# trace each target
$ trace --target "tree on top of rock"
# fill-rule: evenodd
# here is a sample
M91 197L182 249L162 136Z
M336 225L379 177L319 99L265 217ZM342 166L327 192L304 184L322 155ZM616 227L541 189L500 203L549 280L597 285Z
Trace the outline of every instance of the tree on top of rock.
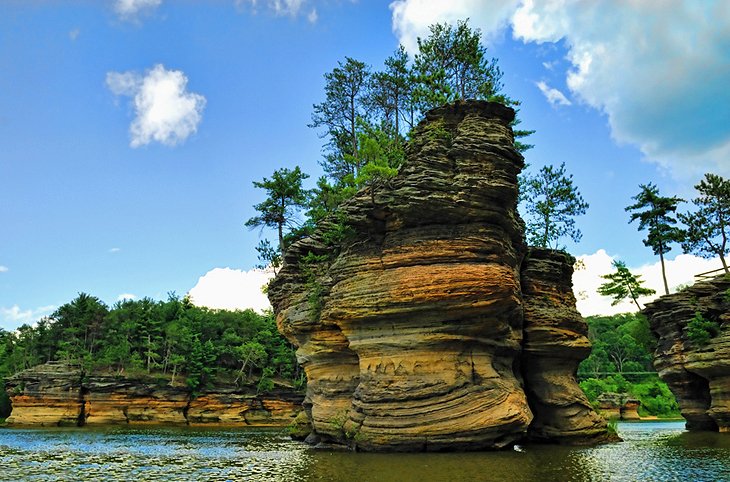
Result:
M425 110L459 99L489 99L499 93L502 88L501 79L503 75L497 64L497 59L487 59L486 48L480 43L481 35L480 29L471 29L468 24L468 20L458 21L455 26L447 23L430 25L430 34L426 39L418 39L419 52L415 57L415 68L419 83L417 94L423 108Z
M706 258L719 256L726 273L730 273L725 257L728 253L728 232L730 220L730 182L715 174L707 173L704 179L694 187L701 195L692 201L697 209L693 212L678 215L679 220L686 226L682 242L682 247L685 253L693 253Z
M248 227L263 227L276 228L278 233L280 254L284 252L286 248L285 244L284 227L292 228L296 227L296 213L307 205L308 197L308 191L303 188L302 182L309 177L298 166L291 170L284 168L276 170L270 179L265 178L260 182L252 182L255 187L266 190L268 197L262 202L253 206L260 214L251 218L244 224Z
M635 275L626 267L625 262L614 260L613 265L616 270L616 272L600 276L609 281L604 283L598 287L598 293L603 296L609 296L613 298L611 305L614 306L628 297L633 301L640 312L641 308L637 300L638 297L651 295L657 293L652 289L643 287L643 280L641 280L641 275Z
M660 257L665 294L669 294L664 259L664 255L671 250L670 244L674 242L680 242L682 238L682 231L675 226L676 220L673 215L676 211L678 203L684 200L677 197L664 197L659 195L658 188L651 183L647 185L640 185L641 192L632 198L637 202L625 208L626 211L634 211L631 215L630 221L639 220L638 231L646 229L648 233L647 237L643 242L647 247L651 247L654 253Z
M575 225L575 216L584 214L589 206L584 200L573 183L573 176L566 173L564 162L558 168L551 165L543 166L537 174L533 176L527 175L521 179L521 199L525 204L527 214L526 229L528 240L532 245L540 247L559 249L558 239L567 236L575 242L579 241L582 235L580 231Z
M325 100L313 106L312 121L309 127L316 128L325 127L322 137L329 136L328 152L321 164L327 174L339 181L348 175L356 176L361 166L358 145L358 119L364 119L367 115L367 98L370 75L370 67L364 63L346 56L345 62L338 62L338 66L325 75Z

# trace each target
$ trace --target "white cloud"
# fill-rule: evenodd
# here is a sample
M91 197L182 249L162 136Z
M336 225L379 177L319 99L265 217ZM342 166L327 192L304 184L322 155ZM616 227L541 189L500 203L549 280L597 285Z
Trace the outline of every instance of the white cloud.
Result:
M253 11L257 11L258 7L262 2L264 4L277 15L281 15L296 16L303 10L303 6L307 3L307 0L236 0L236 5L240 7L250 6ZM316 17L316 11L312 10L308 15L312 15L312 11Z
M137 297L135 294L129 293L122 293L117 297L117 301L133 300L138 298Z
M317 22L318 18L318 13L316 9L314 7L309 13L307 16L308 21L313 24Z
M113 254L121 251L121 248L115 247L108 249L108 252Z
M162 2L162 0L115 0L114 7L115 12L124 20L131 20L136 18L138 14L143 13L150 12L157 8Z
M272 271L255 269L247 271L226 268L214 268L201 277L193 288L188 292L195 305L221 309L244 309L251 308L260 312L271 307L268 299L261 289L273 276Z
M573 277L574 291L577 301L577 307L583 316L598 315L607 315L626 312L633 312L637 309L631 300L626 300L615 306L611 306L612 298L602 296L597 293L598 287L607 281L600 276L614 272L612 261L618 257L607 254L602 248L593 254L576 257L582 261L585 267L575 271ZM668 285L672 293L680 286L695 283L694 275L717 269L722 266L719 259L707 259L685 254L681 254L672 259L665 259ZM658 260L654 263L647 264L637 267L628 267L634 275L641 275L644 282L644 286L655 290L657 294L645 297L640 297L638 301L642 307L648 302L664 294L664 287L661 272L661 265Z
M73 41L75 41L78 37L80 33L80 29L78 28L72 29L74 30L69 31L69 38Z
M3 265L0 265L0 273L4 272L8 272L9 270L9 268Z
M560 90L553 88L549 87L544 81L540 81L535 83L536 85L546 98L549 103L553 106L559 105L566 106L573 105L570 101Z
M32 324L42 317L50 314L56 307L52 305L44 306L34 309L21 309L18 305L14 305L10 308L0 307L0 328L7 330L13 330L24 324Z
M561 42L567 49L567 59L572 66L566 74L567 85L576 98L606 114L613 137L617 142L635 144L651 160L668 168L677 177L694 177L708 170L730 173L730 109L722 108L730 103L730 91L727 87L730 70L730 2L700 2L692 0L638 1L519 0L515 1L487 0L396 0L391 5L394 30L403 44L410 49L415 48L415 36L424 34L429 23L471 17L473 25L482 28L486 34L497 34L505 24L511 24L515 37L525 42L548 43Z
M167 70L159 63L142 76L134 72L108 72L106 78L106 85L116 95L124 95L132 97L136 116L130 126L131 147L136 148L156 141L169 146L178 144L197 131L206 102L206 98L199 94L186 91L188 79L183 72L175 70Z
M454 23L458 20L469 18L471 26L481 28L486 36L496 33L506 25L510 16L519 4L521 0L502 0L498 1L478 0L395 0L389 5L392 12L392 29L404 47L412 53L417 51L417 37L427 37L429 32L428 27L434 23L443 22Z

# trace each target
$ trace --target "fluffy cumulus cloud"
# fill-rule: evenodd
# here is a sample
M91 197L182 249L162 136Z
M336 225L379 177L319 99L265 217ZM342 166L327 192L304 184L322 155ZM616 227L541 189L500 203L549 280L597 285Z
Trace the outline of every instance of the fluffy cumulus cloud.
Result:
M0 307L0 328L7 330L13 330L24 324L31 324L39 320L41 317L49 315L56 307L52 305L44 306L34 309L21 309L18 305L14 305L10 308Z
M271 307L268 300L261 288L274 276L272 271L256 269L247 271L228 268L214 268L198 279L198 283L188 292L195 305L221 309L246 309L250 308L260 312Z
M510 15L520 5L520 0L415 0L395 0L390 5L392 12L392 22L393 30L408 51L414 53L417 49L417 38L428 36L428 28L431 24L439 22L448 22L452 23L462 19L469 18L472 25L480 27L486 35L497 32L506 26Z
M114 5L114 9L121 19L128 20L134 19L141 13L150 12L157 8L162 2L162 0L115 0Z
M247 7L256 13L260 7L263 6L277 15L295 17L301 14L305 14L307 19L312 23L316 22L318 18L318 13L316 7L312 5L315 2L306 0L236 0L236 5L240 8Z
M583 316L598 315L605 315L636 311L636 307L631 300L626 300L615 306L610 305L613 300L609 297L600 296L597 292L598 287L607 281L600 276L613 272L612 261L617 257L609 255L605 250L599 250L595 253L577 257L582 263L582 267L574 272L573 278L574 290L577 301L577 307ZM719 259L705 259L691 255L681 254L672 259L666 259L667 282L672 293L680 287L694 283L695 275L717 269L722 266ZM655 290L657 294L637 299L641 305L651 301L664 293L660 261L636 267L628 267L633 274L640 275L644 282L644 286Z
M117 301L133 300L138 298L136 295L131 293L122 293L117 297Z
M434 0L396 0L391 4L394 31L404 45L411 48L415 45L415 36L424 34L429 23L470 17L473 24L489 34L497 33L504 25L511 25L514 37L526 42L545 43L564 42L571 67L565 72L567 85L576 98L606 114L613 136L618 142L634 144L650 159L667 167L677 176L694 176L708 170L730 173L730 109L720 107L730 104L730 91L727 87L730 70L730 2L706 2L690 0L669 0L658 2L599 0L590 1L568 0L456 0L445 2Z
M544 81L540 81L535 83L536 85L546 98L551 105L556 106L568 106L572 104L568 98L558 89L549 87Z
M0 265L0 273L7 272L9 271L9 268L3 265Z
M132 97L136 116L130 126L131 147L140 147L155 141L169 146L173 146L183 141L196 132L207 100L202 95L187 91L187 78L183 72L176 70L168 70L159 63L143 75L133 72L108 72L106 78L106 84L113 94Z

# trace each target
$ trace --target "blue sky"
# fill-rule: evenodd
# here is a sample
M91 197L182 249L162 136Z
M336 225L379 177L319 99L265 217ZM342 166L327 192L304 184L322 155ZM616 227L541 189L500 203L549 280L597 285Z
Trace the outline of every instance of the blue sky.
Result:
M530 140L536 147L525 155L532 168L564 162L591 209L578 221L584 237L578 245L567 243L570 253L591 255L602 250L638 268L656 261L623 210L642 183L655 182L664 193L692 197L691 186L707 171L727 174L730 149L730 95L725 91L730 70L730 10L724 2L657 2L663 5L637 7L631 2L598 1L585 5L547 0L536 5L528 0L379 1L319 0L231 0L180 2L164 0L62 1L8 1L0 4L0 327L11 328L39 317L84 291L112 304L121 295L164 297L170 290L184 295L212 270L229 267L244 273L253 267L260 232L242 227L262 197L251 185L277 168L299 165L315 179L322 173L318 165L322 141L309 127L312 104L322 100L323 75L348 55L378 68L400 42L410 48L431 22L470 17L473 25L483 30L490 54L499 59L507 95L522 101L523 127L537 130ZM227 288L213 283L209 290L223 292Z

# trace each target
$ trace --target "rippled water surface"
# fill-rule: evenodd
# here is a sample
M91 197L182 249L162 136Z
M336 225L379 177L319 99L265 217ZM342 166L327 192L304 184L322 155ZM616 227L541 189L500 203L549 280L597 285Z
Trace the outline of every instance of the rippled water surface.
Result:
M295 481L506 481L730 481L730 434L684 432L683 423L665 422L619 424L619 432L625 442L592 448L574 448L547 446L526 446L517 451L441 454L371 454L315 451L298 442L291 441L283 431L264 429L207 430L195 429L48 429L44 430L0 429L0 481L31 480L138 481L153 480L176 481L190 480Z

